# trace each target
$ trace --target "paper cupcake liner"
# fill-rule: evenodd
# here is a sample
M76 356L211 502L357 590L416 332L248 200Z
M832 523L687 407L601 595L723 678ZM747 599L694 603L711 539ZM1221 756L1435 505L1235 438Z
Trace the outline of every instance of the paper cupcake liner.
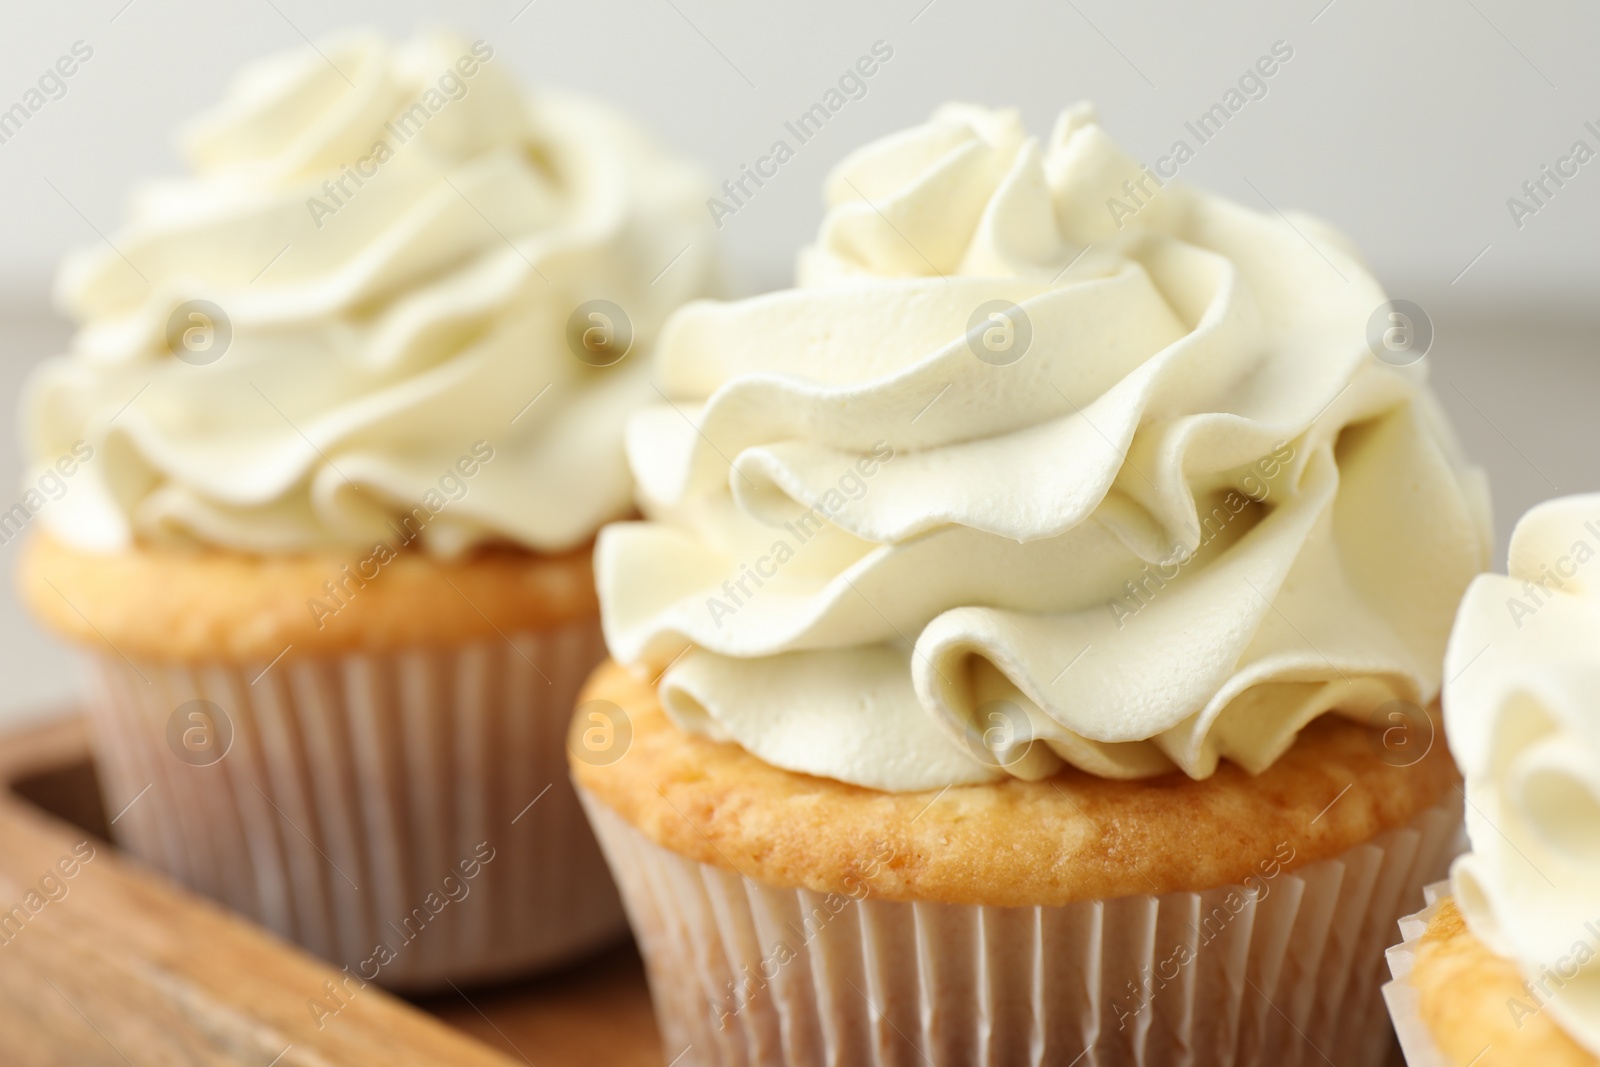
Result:
M1408 1067L1454 1067L1453 1062L1441 1049L1420 1014L1420 993L1407 979L1415 963L1417 945L1443 901L1451 895L1449 881L1439 881L1424 888L1425 910L1400 918L1398 925L1402 941L1387 950L1387 959L1393 979L1383 987L1383 994Z
M367 980L411 990L498 977L565 961L623 934L625 918L602 857L581 811L566 769L566 728L580 688L605 651L597 622L586 622L446 648L244 664L129 663L113 655L94 656L95 693L89 703L97 760L118 844L147 863ZM211 701L213 724L194 700Z
M1444 874L1456 846L1462 811L1455 795L1401 828L1327 860L1247 886L1087 902L1060 907L1007 908L887 901L771 886L678 855L653 843L593 795L579 791L615 875L647 967L667 1060L680 1067L745 1067L831 1065L962 1067L1257 1064L1272 1067L1334 1063L1342 1067L1388 1063L1397 1053L1380 992L1384 955L1399 916L1416 907L1423 886Z

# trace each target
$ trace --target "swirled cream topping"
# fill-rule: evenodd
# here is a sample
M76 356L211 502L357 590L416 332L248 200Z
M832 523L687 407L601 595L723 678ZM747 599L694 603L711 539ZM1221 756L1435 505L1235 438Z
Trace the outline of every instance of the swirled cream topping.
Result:
M1600 494L1558 499L1535 508L1518 524L1509 547L1509 576L1482 575L1468 589L1451 640L1446 664L1445 719L1450 745L1465 778L1466 820L1473 851L1457 860L1452 873L1455 897L1472 929L1491 949L1519 963L1527 978L1526 995L1505 1005L1516 1025L1547 1008L1575 1039L1600 1056Z
M193 174L139 191L127 226L63 266L58 299L83 323L70 352L37 371L22 403L28 448L42 470L83 442L95 455L40 519L71 544L102 551L178 538L259 553L360 546L416 534L429 551L449 555L490 540L551 552L575 546L631 507L632 488L621 441L624 418L650 392L646 356L669 310L706 290L712 246L698 173L655 148L630 124L597 103L553 94L524 97L488 43L428 35L397 46L360 34L272 57L246 69L221 104L191 125L182 141Z
M1482 478L1465 467L1415 364L1400 370L1374 358L1365 326L1386 297L1342 239L1309 218L1283 218L1155 182L1109 140L1086 105L1066 111L1045 143L1027 135L1015 113L951 105L924 124L856 151L831 174L821 235L799 258L799 288L733 303L691 303L665 326L656 369L664 398L629 422L628 447L647 520L606 528L596 560L608 640L616 658L656 677L667 712L686 729L732 741L785 768L896 792L1055 771L1063 761L1103 776L1209 775L1224 756L1258 772L1285 750L1305 722L1333 708L1358 717L1393 699L1432 700L1454 608L1490 546Z

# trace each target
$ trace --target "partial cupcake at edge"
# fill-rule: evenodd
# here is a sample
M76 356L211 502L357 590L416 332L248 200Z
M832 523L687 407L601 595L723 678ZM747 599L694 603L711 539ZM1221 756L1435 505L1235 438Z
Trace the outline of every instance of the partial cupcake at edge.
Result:
M501 975L565 960L622 934L623 914L564 770L565 727L578 687L603 654L590 558L597 527L632 512L632 484L620 440L626 413L651 396L646 356L668 311L709 289L712 251L701 176L600 103L551 91L525 95L490 43L431 33L397 44L356 32L257 62L242 71L223 100L183 131L188 176L138 189L126 224L62 266L57 298L80 325L69 352L36 370L21 402L32 480L67 486L40 511L19 577L25 598L41 620L87 649L96 758L118 841L134 854L366 979L410 989Z
M1418 365L1375 357L1365 333L1387 298L1345 239L1315 218L1249 209L1169 183L1135 164L1082 104L1063 112L1047 140L1029 135L1015 112L958 105L851 154L830 175L820 235L798 258L798 288L731 303L693 302L669 319L655 358L657 400L630 420L626 441L644 518L603 529L595 560L610 663L595 672L568 740L575 780L618 881L647 964L668 1058L687 1064L976 1064L1117 1063L1380 1063L1394 1045L1379 989L1395 922L1446 869L1461 820L1456 774L1444 747L1396 737L1392 723L1429 733L1452 615L1491 550L1486 484L1464 461Z
M1396 980L1385 990L1412 1067L1523 1067L1575 1067L1600 1063L1600 792L1600 494L1556 499L1534 508L1518 524L1509 546L1509 575L1484 574L1471 586L1460 610L1446 663L1445 720L1451 749L1463 774L1470 853L1455 861L1449 883L1430 890L1428 908L1403 922L1406 942L1390 952Z

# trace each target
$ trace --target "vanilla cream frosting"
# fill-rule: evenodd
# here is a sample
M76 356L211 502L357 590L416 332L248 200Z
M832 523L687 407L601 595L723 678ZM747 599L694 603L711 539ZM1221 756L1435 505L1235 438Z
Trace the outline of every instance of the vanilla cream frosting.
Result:
M1063 760L1101 776L1210 775L1223 757L1260 772L1289 746L1303 723L1331 709L1364 717L1391 700L1433 700L1454 607L1490 551L1486 488L1464 463L1417 366L1389 367L1366 348L1366 322L1386 297L1343 239L1315 220L1253 211L1146 177L1081 104L1063 114L1047 142L1029 136L1014 112L948 105L925 124L861 148L832 172L820 236L800 255L797 288L733 303L694 302L668 320L657 355L659 400L630 420L627 445L647 521L610 525L600 535L597 570L607 637L616 658L659 682L664 707L683 728L730 741L783 768L894 792L1054 772Z
M399 45L358 33L268 58L244 70L224 100L186 129L182 143L192 174L140 190L128 223L100 246L68 259L58 278L58 299L82 324L68 355L46 363L28 384L22 412L28 451L42 470L84 440L97 456L40 518L58 536L83 549L114 551L138 542L196 541L254 553L368 546L420 528L424 548L446 556L492 540L553 552L586 542L602 522L628 512L633 492L620 438L627 413L650 393L646 358L667 312L706 290L713 251L699 173L656 148L632 125L596 102L547 92L525 99L489 43L428 34ZM569 344L569 318L588 300L608 300L625 315L578 313L603 357Z
M1600 1056L1600 493L1554 500L1535 508L1518 524L1509 547L1509 576L1484 574L1471 585L1461 607L1446 659L1445 718L1450 747L1465 777L1466 820L1473 851L1457 860L1452 873L1454 895L1473 932L1493 950L1519 963L1528 981L1525 998L1506 1004L1515 1023L1547 1008L1572 1036Z

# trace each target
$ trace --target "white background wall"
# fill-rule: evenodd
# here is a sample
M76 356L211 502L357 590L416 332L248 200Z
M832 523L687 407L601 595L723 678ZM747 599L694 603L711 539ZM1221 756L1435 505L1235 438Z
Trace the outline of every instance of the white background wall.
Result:
M1017 106L1042 135L1063 104L1092 98L1107 126L1137 158L1153 161L1275 41L1287 41L1295 56L1184 170L1182 177L1252 205L1309 208L1353 236L1394 295L1418 300L1435 318L1434 381L1471 450L1495 478L1502 544L1512 518L1542 497L1600 487L1596 294L1600 275L1600 158L1590 163L1519 229L1505 201L1581 137L1599 151L1600 115L1600 7L1590 0L1465 0L1115 3L1110 0L895 0L891 3L698 0L413 0L97 0L54 4L6 2L9 16L0 45L0 110L15 102L74 41L87 41L95 56L0 152L0 385L9 409L27 366L64 343L69 327L50 314L45 295L61 252L115 230L131 183L178 169L170 130L219 96L240 61L357 23L400 35L420 24L446 25L487 40L525 81L583 88L618 103L703 164L718 183L758 156L877 39L895 48L865 97L846 106L719 234L737 288L748 292L783 284L794 252L820 219L819 183L828 166L852 146L920 119L946 98ZM10 602L0 603L0 714L64 699L73 686L64 654L32 630ZM13 425L0 439L0 485L16 484ZM0 548L0 567L14 567L15 546Z
M53 4L6 2L15 8L0 46L0 102L7 104L76 39L94 46L95 58L0 154L0 201L7 206L0 279L36 292L63 249L117 224L129 182L178 167L168 137L175 123L216 98L241 60L355 23L372 23L398 35L421 23L453 25L489 43L526 80L586 88L624 105L722 179L759 154L877 38L896 49L864 100L850 104L723 232L735 261L782 268L819 217L818 182L830 163L851 146L918 120L945 98L1017 105L1042 133L1059 108L1078 99L1094 99L1111 131L1138 157L1152 161L1276 39L1289 42L1295 57L1186 169L1185 179L1259 205L1246 177L1277 204L1314 209L1350 232L1383 275L1410 284L1448 284L1487 244L1493 247L1460 283L1476 293L1569 293L1591 287L1600 273L1600 160L1592 164L1519 233L1504 200L1581 135L1586 118L1600 126L1600 7L1590 0L1334 0L1120 3L1104 0L1037 2L811 0L788 4L723 0L533 0L456 0L450 3L346 0L100 0Z

